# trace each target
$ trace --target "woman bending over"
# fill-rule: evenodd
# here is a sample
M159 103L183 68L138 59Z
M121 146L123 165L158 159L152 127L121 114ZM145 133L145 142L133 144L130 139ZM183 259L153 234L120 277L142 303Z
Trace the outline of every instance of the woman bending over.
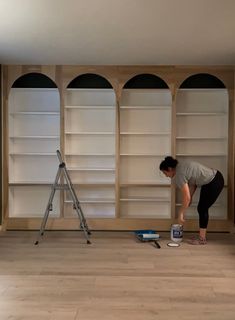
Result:
M197 162L189 161L179 161L169 156L160 163L160 169L165 175L173 180L177 187L181 190L182 200L182 204L178 213L178 223L184 225L186 210L191 204L193 195L197 187L201 187L200 196L197 208L199 216L199 238L192 239L191 244L206 244L206 235L209 218L208 210L214 203L224 187L224 179L222 175L218 170L207 167Z

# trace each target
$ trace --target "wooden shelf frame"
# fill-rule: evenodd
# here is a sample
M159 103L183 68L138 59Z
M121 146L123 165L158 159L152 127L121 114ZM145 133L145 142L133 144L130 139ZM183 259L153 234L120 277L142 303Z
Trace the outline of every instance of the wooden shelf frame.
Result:
M175 201L173 195L171 199L171 218L163 219L152 217L145 218L120 216L120 204L124 198L119 194L122 189L137 188L162 188L171 190L172 196L174 192L174 185L148 181L131 181L123 183L120 179L120 165L124 158L128 159L133 157L137 158L136 154L129 157L120 154L126 154L120 147L120 140L126 136L131 139L137 137L169 137L172 141L170 154L174 156L180 154L182 158L198 158L207 157L215 160L217 154L222 162L226 161L226 155L217 153L208 155L209 151L202 155L195 152L196 155L177 152L177 143L184 140L188 143L200 141L210 142L218 141L222 143L228 139L228 179L226 188L228 192L228 219L223 222L215 219L212 223L212 229L229 231L231 222L234 218L234 149L235 123L234 86L235 73L233 68L212 66L183 67L151 66L123 67L93 66L92 70L108 79L112 85L116 96L115 106L98 105L89 107L85 105L71 105L66 103L66 91L84 91L84 89L66 89L69 82L78 75L89 72L91 67L87 66L3 66L4 79L3 98L4 120L9 116L13 118L44 117L58 118L58 114L51 107L49 112L37 111L31 114L24 110L12 114L8 114L8 96L12 83L20 76L32 70L46 74L57 84L61 99L59 116L61 120L60 136L23 135L19 136L9 135L7 122L3 120L4 142L32 139L44 142L48 139L57 141L61 140L61 151L66 161L81 161L87 157L108 158L113 158L115 162L115 171L109 166L106 170L97 168L93 165L89 168L83 164L81 168L86 172L93 171L101 174L106 171L115 174L115 183L100 182L75 184L77 188L109 187L115 189L115 217L111 219L97 218L93 217L89 219L89 224L96 229L122 229L134 229L138 227L151 227L155 226L160 229L168 228L175 220ZM202 93L219 91L229 93L229 115L229 131L228 138L224 136L203 137L178 135L173 126L171 132L143 132L122 130L120 123L120 112L141 112L149 110L151 112L168 110L169 105L164 106L161 104L154 106L148 104L148 107L132 105L128 109L121 105L121 98L123 91L129 89L123 89L123 84L136 74L145 73L152 73L161 77L169 85L172 97L172 122L176 124L182 118L222 118L227 116L224 112L198 112L196 107L188 113L177 109L177 95L179 91L191 92L193 89L179 89L180 84L189 76L201 72L214 74L226 84L226 89L194 89ZM114 108L116 116L115 133L100 132L96 130L89 135L92 137L97 135L104 136L115 135L115 152L105 154L97 152L92 153L66 152L64 141L67 135L82 137L90 133L86 131L72 134L64 129L64 118L67 112L79 112L85 110L105 111L110 107ZM8 197L8 188L14 188L31 186L40 187L44 182L37 181L25 182L21 181L13 182L9 177L8 168L10 159L16 159L21 156L26 158L26 154L42 160L43 156L30 155L30 152L23 155L17 154L9 156L9 145L5 142L4 149L4 174L3 178L4 194L4 219L6 227L13 228L25 226L39 226L41 219L37 221L29 218L9 218ZM62 212L62 217L55 221L53 228L71 226L73 219L65 219ZM163 153L158 156L153 152L139 158L162 158L168 154ZM187 227L197 231L198 222L196 218ZM142 92L152 92L148 89L141 89ZM50 183L45 182L45 187L49 187ZM96 89L87 89L88 93ZM157 160L155 168L157 174ZM111 89L103 89L104 92ZM70 171L76 173L76 169ZM62 195L62 207L64 196ZM140 90L130 89L136 91Z

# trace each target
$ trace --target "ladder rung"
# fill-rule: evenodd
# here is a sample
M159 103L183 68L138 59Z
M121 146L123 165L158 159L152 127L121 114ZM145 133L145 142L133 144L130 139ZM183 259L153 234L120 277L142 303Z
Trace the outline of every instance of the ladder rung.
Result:
M56 184L58 185L53 185L52 188L53 190L53 188L57 190L69 190L69 187L67 185L61 184Z

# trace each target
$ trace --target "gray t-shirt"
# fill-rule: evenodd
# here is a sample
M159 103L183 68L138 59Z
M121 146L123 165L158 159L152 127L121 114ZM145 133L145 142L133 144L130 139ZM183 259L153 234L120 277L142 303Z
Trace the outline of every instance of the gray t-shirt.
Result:
M174 180L177 186L180 188L186 183L190 185L195 185L199 187L203 185L207 184L213 180L217 171L214 169L209 168L199 163L190 161L187 161L183 162L179 162L176 167L176 173L174 177Z

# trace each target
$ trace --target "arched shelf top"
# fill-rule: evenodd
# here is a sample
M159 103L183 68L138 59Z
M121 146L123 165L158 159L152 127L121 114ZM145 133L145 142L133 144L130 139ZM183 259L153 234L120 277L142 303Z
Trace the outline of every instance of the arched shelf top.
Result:
M85 89L113 89L113 88L109 81L102 76L95 74L91 73L87 73L79 76L72 80L67 87L69 89L80 89L78 88Z
M226 88L224 84L220 79L213 75L206 73L201 73L190 76L185 80L184 80L180 87L180 89L215 89L219 88L223 89Z
M39 73L28 73L20 77L13 83L12 88L57 88L57 87L53 80L52 80L47 76L43 74Z
M159 77L155 75L151 74L140 74L135 76L128 81L126 83L123 88L126 89L169 89L169 88L165 81L163 80Z

